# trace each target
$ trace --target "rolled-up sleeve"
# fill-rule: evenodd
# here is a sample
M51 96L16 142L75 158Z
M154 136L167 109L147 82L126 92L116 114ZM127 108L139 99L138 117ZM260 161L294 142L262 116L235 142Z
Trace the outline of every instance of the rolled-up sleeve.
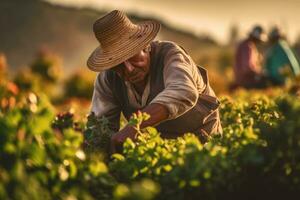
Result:
M120 115L121 111L120 107L117 103L109 86L107 83L105 72L98 74L94 84L94 88L91 106L91 112L93 112L99 117L105 116L109 121L110 123L110 128L115 131L119 131L120 119Z
M169 113L168 120L176 118L183 114L192 108L196 104L199 94L199 92L203 91L204 85L203 80L199 74L198 69L190 57L183 51L178 48L176 48L169 51L165 58L163 75L164 79L164 83L165 89L154 98L150 103L157 103L163 105L168 109Z

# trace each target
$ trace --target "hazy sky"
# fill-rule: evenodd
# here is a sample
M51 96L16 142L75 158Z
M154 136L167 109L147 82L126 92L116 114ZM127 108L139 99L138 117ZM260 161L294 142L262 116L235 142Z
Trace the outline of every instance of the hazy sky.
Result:
M206 33L210 34L220 42L226 42L228 38L229 27L233 24L237 24L240 30L242 36L244 36L254 24L260 23L268 30L275 24L281 26L286 33L290 41L294 41L300 33L300 0L253 0L249 1L237 0L45 0L47 1L60 4L82 7L91 7L97 9L105 9L109 10L116 9L138 13L140 15L153 15L162 19L174 26L183 27L196 33Z

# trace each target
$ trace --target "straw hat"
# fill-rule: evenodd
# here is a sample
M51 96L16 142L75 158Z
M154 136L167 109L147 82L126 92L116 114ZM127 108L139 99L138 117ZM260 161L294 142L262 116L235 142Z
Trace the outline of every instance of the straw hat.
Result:
M122 11L114 10L103 17L99 19L94 23L93 28L95 35L97 39L100 44L93 52L90 56L87 61L87 65L90 70L99 72L113 67L123 62L133 56L140 51L146 47L156 36L160 28L160 23L153 21L146 21L142 23L138 24L133 24Z

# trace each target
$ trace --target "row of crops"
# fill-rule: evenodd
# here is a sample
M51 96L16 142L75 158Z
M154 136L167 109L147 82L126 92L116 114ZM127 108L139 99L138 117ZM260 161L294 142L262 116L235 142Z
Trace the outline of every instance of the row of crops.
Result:
M221 118L224 131L223 136L215 136L210 138L209 142L202 144L195 135L188 133L178 139L170 140L162 139L156 129L151 127L138 131L136 144L128 139L124 144L122 153L111 155L107 154L109 146L109 137L113 134L108 128L107 121L91 115L87 118L75 119L76 113L57 113L45 94L26 91L21 91L13 82L1 81L0 88L0 199L44 199L146 199L274 199L291 199L300 194L300 103L299 98L294 91L290 93L283 89L279 91L277 97L271 97L259 92L244 93L230 97L221 97ZM149 116L140 112L129 122L136 127Z

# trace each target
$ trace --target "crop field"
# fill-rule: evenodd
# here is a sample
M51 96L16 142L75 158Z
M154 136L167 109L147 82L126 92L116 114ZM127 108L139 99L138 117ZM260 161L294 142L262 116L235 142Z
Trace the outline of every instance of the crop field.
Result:
M223 129L223 135L211 136L207 143L201 143L193 133L187 133L182 137L172 140L162 139L154 127L139 129L139 124L149 117L144 113L137 114L129 122L138 129L137 142L133 142L129 139L125 142L121 153L108 155L110 137L114 133L107 127L107 120L93 115L86 116L89 103L70 97L68 101L59 100L51 95L50 89L38 89L45 80L36 82L37 85L26 85L26 78L19 76L13 80L2 78L0 89L0 199L148 199L274 199L291 198L300 193L300 114L299 87L296 82L288 87L248 91L240 90L228 96L220 95L221 106L220 110ZM79 86L68 84L79 91L78 96L84 96ZM73 106L78 109L63 110L65 104ZM78 74L73 77L78 84L80 79ZM54 80L49 78L49 85ZM31 73L30 77L38 77ZM128 123L122 120L122 124ZM32 84L34 79L30 78Z
M300 41L299 16L300 0L278 1L265 0L259 1L191 1L83 0L0 0L0 184L0 200L300 200L300 69L287 67L300 61ZM120 123L121 129L129 124L136 129L135 141L128 139L112 154L111 139L115 132L110 129L109 121L90 112L96 74L87 68L87 60L94 49L104 45L95 36L94 22L111 9L122 9L135 24L153 19L161 24L161 29L154 40L171 41L183 47L195 64L207 69L209 83L220 102L219 110L223 133L213 134L205 138L193 133L184 133L176 139L163 139L163 134L154 127L141 128L142 122L152 117L146 113L137 112L127 121L121 112ZM235 76L238 44L250 39L252 26L261 25L269 37L274 24L282 29L285 43L282 48L291 50L284 57L274 56L276 71L285 81L272 85L266 59L271 47L271 42L259 43L252 52L243 57L248 63L237 69L250 68L261 69L260 76L253 76L255 80L265 80L261 89L245 89L238 87ZM135 75L145 75L142 82L146 80L149 68L157 63L171 63L183 62L184 70L171 66L177 73L183 70L187 79L192 77L187 65L193 62L180 54L172 62L174 53L154 49L154 52L167 53L153 62L149 58L147 62L138 62L141 68ZM129 39L149 36L147 31L154 28L146 24L145 30L141 29L137 32L131 26ZM134 42L121 42L109 39L108 47L119 45L128 47L133 43L135 50L141 44ZM169 88L176 89L166 95L172 97L188 86L180 86L182 78ZM118 39L128 38L126 34L118 32L124 30L117 28ZM118 64L125 61L111 54ZM112 35L109 28L104 30L105 35ZM201 82L200 78L190 81L196 84ZM161 88L149 88L150 93ZM184 103L192 105L187 97ZM168 76L174 78L181 76L172 74ZM126 51L116 46L118 52ZM174 110L183 110L181 105ZM155 80L151 79L151 83L159 84ZM141 102L146 102L143 95ZM193 95L179 95L186 97Z

